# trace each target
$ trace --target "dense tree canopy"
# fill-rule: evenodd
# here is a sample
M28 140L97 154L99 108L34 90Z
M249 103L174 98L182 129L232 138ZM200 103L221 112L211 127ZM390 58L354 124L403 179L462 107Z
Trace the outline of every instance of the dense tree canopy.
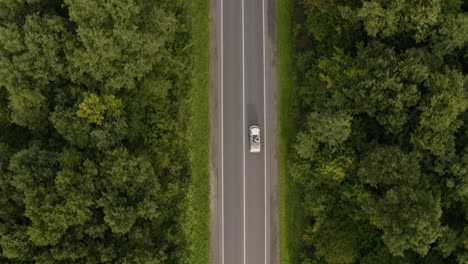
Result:
M187 98L191 65L188 46L190 35L183 1L58 0L0 0L0 263L187 263L188 237L186 213L187 184L190 179L187 150Z
M302 191L306 224L303 233L303 263L468 263L468 159L468 2L459 0L448 1L372 0L335 1L305 0L296 2L296 36L297 40L296 61L297 87L300 131L297 135L290 164L293 178Z

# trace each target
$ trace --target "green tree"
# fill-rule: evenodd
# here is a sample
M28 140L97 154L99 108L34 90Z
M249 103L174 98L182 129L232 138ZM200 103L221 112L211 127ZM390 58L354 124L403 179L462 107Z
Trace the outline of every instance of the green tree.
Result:
M106 150L116 146L120 145L125 138L128 132L128 126L125 117L122 112L122 102L114 96L103 97L102 101L95 94L87 97L80 103L75 105L75 107L66 109L63 107L57 106L55 110L51 115L50 119L55 128L69 143L82 148L95 148L99 150Z
M7 87L10 93L21 87L26 87L30 89L39 89L44 92L50 90L50 84L57 84L63 76L66 64L62 55L71 38L69 31L68 24L65 19L52 12L41 15L37 13L23 17L21 21L12 21L10 20L0 27L0 38L2 41L0 51L3 55L0 61L0 82Z
M442 9L442 4L440 0L417 1L403 0L390 1L384 0L373 0L371 1L363 1L362 7L357 10L357 17L362 21L369 36L375 37L379 35L383 38L390 37L403 33L408 33L417 41L424 41L432 33L431 30L439 23Z
M468 83L468 78L457 71L453 70L443 74L437 73L432 75L426 84L432 93L420 106L422 112L420 116L419 126L413 135L412 139L415 145L429 151L440 159L449 160L455 157L455 133L461 127L462 123L458 116L468 108L468 95L467 91Z
M351 117L344 113L338 113L334 114L328 113L322 113L312 112L307 119L305 126L306 130L298 135L298 141L295 145L295 149L297 153L301 158L312 159L315 153L319 148L320 144L325 144L332 147L344 142L350 134L351 129Z
M96 181L97 186L102 192L102 197L97 202L99 207L102 207L104 212L104 220L110 227L113 232L118 234L122 233L126 233L132 228L138 216L150 220L160 217L157 206L154 206L153 202L158 200L159 184L150 161L148 157L142 156L133 157L124 149L116 149L108 154L101 164L102 178Z
M429 250L431 245L441 235L441 226L440 219L442 212L438 196L433 194L425 180L425 176L421 174L419 164L413 155L402 153L398 147L382 147L375 150L362 160L358 174L362 182L369 186L369 198L361 201L363 210L368 212L370 223L383 231L382 239L392 253L397 256L403 256L405 251L411 249L424 256Z
M348 100L349 108L359 112L363 112L371 117L375 117L377 121L394 133L398 133L411 117L412 107L416 105L420 97L418 86L429 77L430 70L425 64L423 51L410 50L407 54L400 56L393 50L380 43L373 43L368 46L358 45L358 55L354 58L345 55L342 50L338 50L331 59L323 59L319 62L319 66L322 71L321 78L329 88L335 90Z
M455 51L460 50L467 47L468 41L468 27L466 26L468 23L468 15L465 13L461 13L459 14L447 17L447 18L438 30L438 34L433 38L435 52L439 55L447 55Z
M98 85L107 90L112 89L134 89L138 81L160 63L164 61L166 55L165 46L174 36L176 27L176 19L174 14L168 12L151 2L137 1L126 2L115 0L110 1L104 0L95 1L91 0L65 0L64 2L69 12L70 19L77 25L77 38L67 57L70 64L69 73L72 81L81 83L89 86Z
M328 263L354 263L358 255L356 234L347 225L350 220L336 219L327 219L315 223L313 229L309 229L305 231L305 245L314 245L314 253L317 257L322 258Z
M28 128L32 130L37 130L44 129L47 125L47 119L49 110L47 105L46 98L37 90L33 90L23 89L16 92L16 91L10 94L10 102L11 118L13 122L21 126Z

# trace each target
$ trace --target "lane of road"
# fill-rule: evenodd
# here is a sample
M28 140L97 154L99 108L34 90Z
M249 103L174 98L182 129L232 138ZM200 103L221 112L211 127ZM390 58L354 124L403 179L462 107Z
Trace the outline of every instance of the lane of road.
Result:
M260 154L247 153L245 162L246 166L245 199L249 203L246 203L246 216L245 239L246 263L267 263L266 252L266 218L267 214L266 197L266 154L268 151L266 124L265 113L265 101L264 76L265 72L264 61L264 29L263 0L244 0L244 19L246 27L244 27L244 44L246 48L244 53L245 65L245 93L249 95L245 97L244 106L247 109L246 116L247 127L251 125L257 125L261 128L262 150ZM249 145L248 139L243 145Z
M240 0L220 0L221 6L221 82L220 86L221 92L221 180L222 222L221 226L222 238L222 250L221 254L222 264L237 264L244 263L244 161L243 157L244 147L243 143L244 137L243 106L244 102L243 93L243 62L242 49L243 45L242 28L242 5Z

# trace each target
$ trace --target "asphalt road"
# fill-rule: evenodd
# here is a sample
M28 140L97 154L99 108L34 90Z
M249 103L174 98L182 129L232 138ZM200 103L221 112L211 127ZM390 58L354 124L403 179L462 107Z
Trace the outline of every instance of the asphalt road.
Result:
M212 49L211 82L211 114L216 116L211 122L212 145L211 154L212 173L215 177L212 186L212 223L211 262L225 264L263 264L277 263L277 214L276 197L277 166L276 159L277 148L276 137L276 75L271 42L276 35L274 30L268 29L268 11L275 12L272 8L268 9L271 0L212 0L212 45L216 47ZM261 128L262 148L260 153L249 153L248 128L252 125L257 125Z

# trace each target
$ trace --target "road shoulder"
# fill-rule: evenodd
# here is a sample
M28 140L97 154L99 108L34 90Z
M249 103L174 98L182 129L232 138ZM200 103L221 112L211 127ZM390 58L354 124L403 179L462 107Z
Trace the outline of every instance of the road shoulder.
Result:
M210 0L209 23L210 32L209 65L209 119L210 125L209 154L210 194L210 263L221 263L221 258L220 254L221 244L220 207L220 194L219 169L220 143L219 130L220 124L219 113L219 91L218 86L220 82L220 65L219 61L220 33L219 0Z
M271 264L279 264L279 205L278 165L278 140L279 136L278 113L278 87L277 46L277 0L266 0L267 22L266 20L267 36L265 45L266 59L267 83L269 91L267 101L271 103L267 105L268 119L268 128L270 132L269 143L272 148L268 154L270 155L270 161L274 164L270 169L271 171L269 179L269 193L270 195L269 200L270 238L269 236L270 248L269 255Z

